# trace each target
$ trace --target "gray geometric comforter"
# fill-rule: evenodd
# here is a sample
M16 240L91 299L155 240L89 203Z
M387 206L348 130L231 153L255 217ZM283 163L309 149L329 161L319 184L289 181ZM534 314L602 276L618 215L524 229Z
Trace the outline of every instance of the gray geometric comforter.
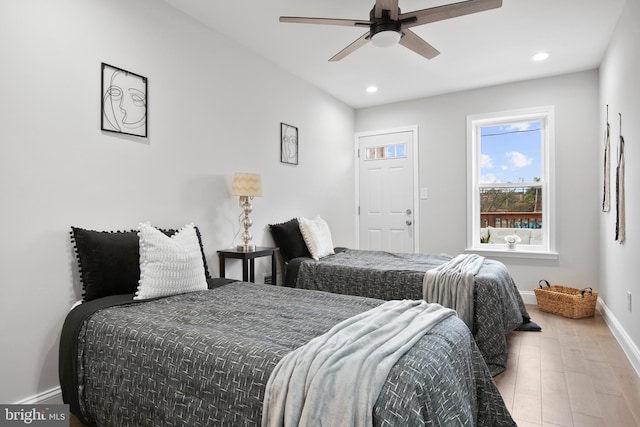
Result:
M239 282L214 289L103 309L86 317L78 329L77 368L77 390L83 419L93 425L108 426L255 426L260 424L264 387L273 368L284 355L326 331L336 323L381 304L381 300ZM464 425L495 426L515 426L467 327L458 319L450 317L437 325L414 346L392 369L374 407L374 426Z
M410 254L347 249L316 261L308 258L297 265L298 270L295 287L303 289L316 290L349 295L354 295L387 300L402 299L421 299L423 295L423 281L425 272L452 259L449 255ZM492 375L497 375L506 369L508 352L506 335L523 323L523 317L528 317L524 303L512 278L504 264L498 261L486 259L475 278L474 289L474 304L475 308L472 333Z

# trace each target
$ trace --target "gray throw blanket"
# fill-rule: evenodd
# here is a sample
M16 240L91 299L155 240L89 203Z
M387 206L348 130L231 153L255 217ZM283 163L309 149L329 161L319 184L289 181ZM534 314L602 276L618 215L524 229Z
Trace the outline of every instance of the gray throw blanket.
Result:
M262 426L371 426L373 408L382 386L394 364L423 336L435 325L445 318L454 315L454 311L435 304L429 304L424 301L402 300L393 300L339 323L326 333L314 339L285 356L277 365L268 380L263 403Z
M425 301L440 304L454 309L471 331L473 326L474 302L473 294L474 288L474 277L479 271L485 258L474 254L461 254L447 262L425 273L423 285L423 297Z

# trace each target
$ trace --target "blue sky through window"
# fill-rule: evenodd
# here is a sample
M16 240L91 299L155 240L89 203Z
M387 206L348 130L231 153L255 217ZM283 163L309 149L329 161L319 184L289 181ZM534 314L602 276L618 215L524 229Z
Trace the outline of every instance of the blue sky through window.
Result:
M533 182L535 178L542 178L541 157L541 132L542 124L539 120L519 123L513 123L506 125L487 126L481 128L481 141L480 145L481 161L481 183L508 183Z

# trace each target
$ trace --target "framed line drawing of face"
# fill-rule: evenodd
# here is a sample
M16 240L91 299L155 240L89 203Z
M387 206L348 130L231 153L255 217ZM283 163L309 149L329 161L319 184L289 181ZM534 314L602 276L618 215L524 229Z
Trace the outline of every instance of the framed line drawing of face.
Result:
M281 162L296 165L298 164L298 128L281 122Z
M131 72L106 64L102 62L101 99L101 130L147 138L147 78Z

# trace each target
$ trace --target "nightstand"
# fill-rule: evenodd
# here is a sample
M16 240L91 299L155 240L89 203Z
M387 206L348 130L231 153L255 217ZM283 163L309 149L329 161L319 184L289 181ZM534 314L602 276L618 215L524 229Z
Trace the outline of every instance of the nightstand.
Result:
M252 251L245 251L234 249L230 249L218 250L219 261L220 277L225 278L225 263L227 258L238 259L242 259L243 281L255 282L255 259L260 257L271 256L272 274L272 284L277 285L277 264L276 260L279 249L278 247L256 247L256 250Z

